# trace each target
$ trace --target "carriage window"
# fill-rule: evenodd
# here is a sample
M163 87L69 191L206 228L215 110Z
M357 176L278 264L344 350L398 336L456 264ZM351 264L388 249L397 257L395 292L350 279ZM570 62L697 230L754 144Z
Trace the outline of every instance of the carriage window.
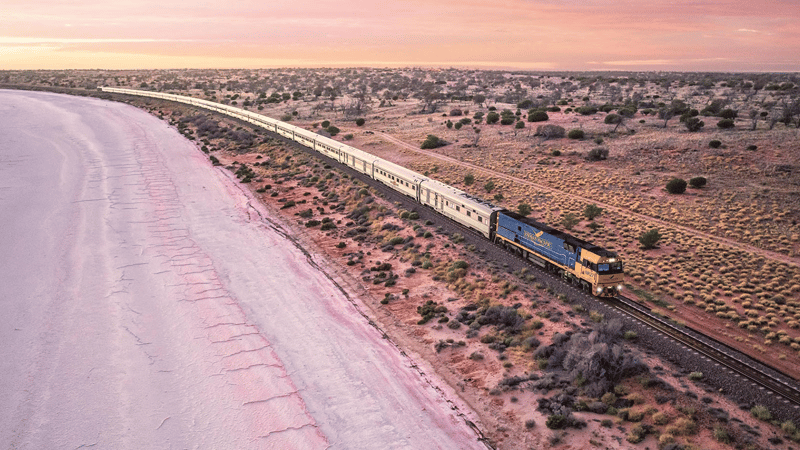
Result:
M460 207L458 206L456 206L456 211L460 212Z
M483 221L482 218L483 220L482 216L478 216L478 221L481 222Z
M467 211L467 216L470 217L471 217L471 212L469 211Z

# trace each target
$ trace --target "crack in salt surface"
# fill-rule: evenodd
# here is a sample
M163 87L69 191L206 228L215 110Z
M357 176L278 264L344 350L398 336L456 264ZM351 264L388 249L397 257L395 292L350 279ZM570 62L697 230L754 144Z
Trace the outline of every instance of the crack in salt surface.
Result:
M289 431L298 431L310 427L315 429L319 428L313 424L306 424L298 427L289 427L279 430L272 431L265 435L258 436L258 438L263 439L269 438L272 434L277 434ZM325 447L328 448L330 447Z

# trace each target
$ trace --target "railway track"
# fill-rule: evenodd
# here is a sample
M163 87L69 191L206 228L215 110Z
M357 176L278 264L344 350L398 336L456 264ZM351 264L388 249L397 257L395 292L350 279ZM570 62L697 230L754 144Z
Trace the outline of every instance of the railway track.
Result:
M697 353L739 375L783 398L787 402L793 404L795 409L800 409L800 391L796 381L792 384L790 376L779 372L780 378L772 376L765 372L765 366L725 344L689 328L697 337L691 333L651 313L644 307L635 301L623 296L612 299L598 298L597 300L619 310L691 349Z
M800 415L800 389L797 381L792 377L753 359L733 348L697 330L686 327L679 327L649 311L646 307L635 301L623 296L610 299L591 296L553 274L509 252L499 245L490 242L473 230L443 216L428 208L423 208L411 199L364 175L355 171L348 167L281 136L276 135L288 144L312 156L322 156L325 161L359 179L374 188L392 201L403 203L405 208L418 211L422 218L428 218L438 223L446 222L445 228L451 233L458 231L472 244L485 254L491 253L491 258L496 261L507 262L515 261L518 265L531 268L560 286L582 296L587 301L600 303L613 310L638 322L684 347L688 351L694 352L742 379L747 380L765 391L770 392L781 398L784 404L789 405L796 415Z
M476 245L481 253L491 253L494 260L503 262L516 261L516 266L530 267L538 273L545 275L562 288L581 295L587 301L597 302L613 310L638 322L708 360L735 375L781 398L783 403L788 406L795 416L800 415L800 391L797 380L775 369L757 361L717 340L690 328L681 328L653 314L637 302L622 296L613 299L590 297L583 292L552 274L508 252L501 247L485 239L473 230L446 218L427 208L421 208L418 203L378 182L336 161L284 137L270 132L269 134L299 150L312 156L320 158L352 176L361 180L394 201L402 203L407 207L419 211L421 216L441 224L445 218L446 227L451 233L457 230L463 234L471 244ZM252 125L242 121L243 124Z

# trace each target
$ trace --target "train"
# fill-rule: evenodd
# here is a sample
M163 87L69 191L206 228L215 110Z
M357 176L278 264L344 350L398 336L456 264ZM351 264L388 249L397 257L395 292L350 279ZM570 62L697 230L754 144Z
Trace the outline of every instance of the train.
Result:
M468 228L536 265L599 297L614 297L622 290L624 279L623 262L617 254L531 219L505 209L444 183L330 138L300 127L240 108L193 97L159 92L113 87L99 87L104 92L149 97L183 103L221 113L263 128L307 147L377 181L452 220Z

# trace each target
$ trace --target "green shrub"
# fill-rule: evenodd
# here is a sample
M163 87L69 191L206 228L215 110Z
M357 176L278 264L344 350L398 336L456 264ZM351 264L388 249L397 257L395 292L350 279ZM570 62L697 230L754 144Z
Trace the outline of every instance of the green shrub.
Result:
M488 124L492 124L497 123L500 119L500 115L495 112L491 112L486 115L486 123Z
M527 216L531 214L531 206L525 203L522 203L518 205L518 213L523 216Z
M528 114L528 121L531 122L540 122L549 120L549 116L548 115L545 111L539 110L531 110Z
M662 237L657 229L654 228L644 233L638 238L640 243L644 249L650 249L655 247L657 243Z
M575 112L582 115L592 115L598 112L597 108L593 106L583 106L575 108Z
M635 340L638 336L638 335L635 331L629 330L627 330L623 335L624 339L629 340Z
M720 426L715 426L713 430L713 435L716 441L726 444L730 444L732 440L726 429Z
M421 145L420 149L432 149L440 147L446 145L446 143L434 135L428 135L425 141Z
M579 140L584 138L585 134L583 130L579 129L573 129L568 132L567 137L571 139Z
M603 209L599 207L595 204L588 204L584 209L583 214L588 220L592 220L599 216L603 211Z
M768 421L772 419L772 416L768 408L762 405L755 405L750 411L753 416L758 419L764 421Z
M601 402L605 404L610 406L617 402L617 396L613 393L611 392L607 392L600 398Z
M717 140L711 140L708 145L709 145L710 148L720 148L722 144L721 141Z
M697 132L701 130L705 125L703 121L697 117L688 117L684 122L684 123L689 132Z
M474 175L470 173L468 173L468 174L464 176L464 184L468 186L473 184L475 180Z
M321 127L324 129L327 129L330 125L330 121L326 120L321 123Z
M693 188L701 188L707 184L707 179L704 177L700 176L698 177L694 177L689 180L689 185Z
M590 150L587 154L586 160L595 161L603 160L607 159L609 152L608 148L602 147L597 147Z
M565 427L567 422L566 418L562 415L555 414L548 416L546 423L547 428L552 429L561 429Z
M363 118L357 118L355 122L357 126L363 126L365 123L365 119Z
M556 149L554 149L553 151L552 149L551 155L555 157L560 156L562 154L560 150Z
M337 135L340 131L340 129L335 126L332 125L326 128L326 130L332 136L333 136Z
M688 376L689 379L693 381L697 381L702 379L703 378L703 374L702 372L694 371L696 372L691 372Z
M717 124L718 128L723 129L728 129L732 128L736 125L735 124L733 119L721 119Z
M623 118L619 115L614 113L610 114L609 114L605 117L604 122L606 124L619 124Z
M685 192L688 183L684 180L676 177L671 179L666 185L666 189L669 193L674 194L681 194Z

